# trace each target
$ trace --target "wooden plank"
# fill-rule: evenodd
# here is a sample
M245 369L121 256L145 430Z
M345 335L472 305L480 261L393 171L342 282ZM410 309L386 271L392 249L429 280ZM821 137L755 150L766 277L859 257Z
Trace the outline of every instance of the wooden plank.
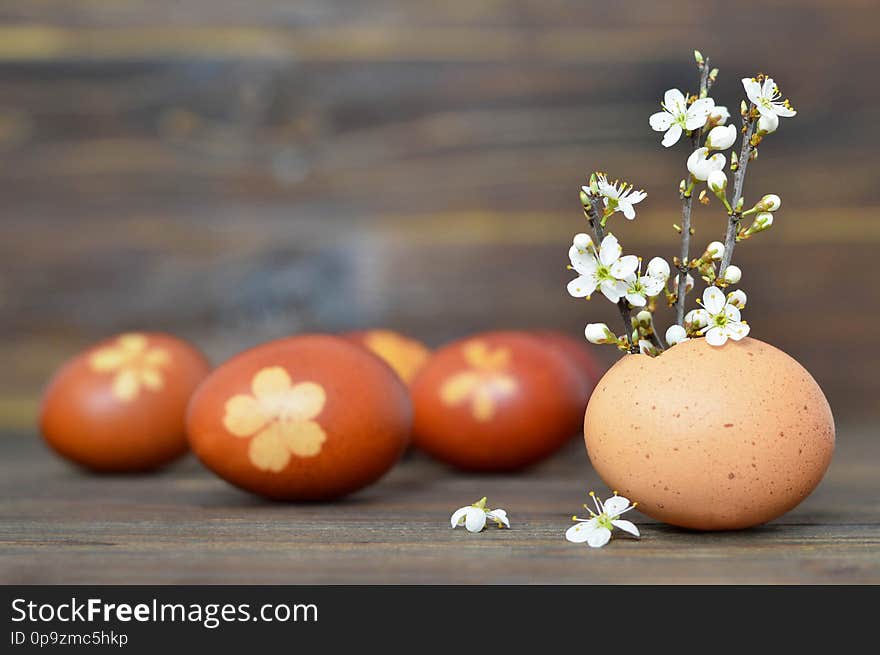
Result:
M620 538L599 552L567 543L562 537L570 515L580 507L586 488L602 488L577 442L529 472L516 475L479 476L454 472L419 455L411 455L379 484L341 502L328 504L288 504L265 502L231 488L189 459L157 475L93 476L70 468L43 449L33 436L5 436L0 442L0 581L7 583L637 583L880 583L880 497L873 463L880 454L875 424L842 429L830 472L820 488L793 512L763 527L731 533L699 533L672 528L638 516L644 537L638 542ZM484 494L509 509L515 529L474 535L448 527L450 511Z

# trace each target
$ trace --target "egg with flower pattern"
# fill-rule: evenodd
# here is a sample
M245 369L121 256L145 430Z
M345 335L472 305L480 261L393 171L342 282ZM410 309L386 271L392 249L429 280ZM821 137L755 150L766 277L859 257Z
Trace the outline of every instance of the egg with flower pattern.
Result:
M184 419L190 395L209 372L209 363L195 347L171 335L156 333L127 333L112 338L98 344L72 359L57 372L45 390L40 415L41 431L47 443L59 454L86 467L103 471L127 471L151 469L173 460L187 451Z
M393 466L408 444L412 412L407 389L391 368L365 349L337 336L305 335L273 341L244 352L217 368L193 396L188 413L188 432L193 451L208 468L235 486L271 498L293 500L322 500L343 496L376 481Z
M406 384L410 384L430 356L431 352L429 348L421 342L394 331L381 329L348 332L341 336L365 347L388 364Z
M501 470L521 468L537 461L554 451L578 431L584 403L582 381L576 368L558 351L530 334L513 332L494 332L477 335L451 344L437 350L410 386L415 410L414 437L415 444L435 457L465 469L484 470Z

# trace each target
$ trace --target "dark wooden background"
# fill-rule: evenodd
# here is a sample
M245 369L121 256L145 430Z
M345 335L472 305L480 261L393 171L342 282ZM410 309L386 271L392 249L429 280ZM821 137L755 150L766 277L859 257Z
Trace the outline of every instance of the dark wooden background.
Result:
M613 320L613 307L601 300L582 305L566 295L565 255L572 234L582 226L576 191L585 173L600 166L649 190L636 223L615 226L625 246L648 256L675 252L676 188L687 152L663 150L646 121L666 87L692 84L691 50L698 46L722 68L715 98L734 108L742 96L740 77L769 70L800 111L762 149L745 191L750 199L773 190L785 199L773 230L738 250L754 334L797 356L825 388L839 421L878 417L880 354L876 341L880 316L876 261L880 243L877 122L880 6L872 0L596 2L553 0L453 0L427 3L398 0L270 0L254 3L225 0L28 0L0 4L0 221L0 426L30 428L40 387L57 364L94 339L125 329L164 329L193 339L217 361L249 345L292 332L378 325L398 328L436 344L471 331L501 326L559 328L579 337L586 321ZM702 244L721 235L723 218L717 205L696 213L697 238Z

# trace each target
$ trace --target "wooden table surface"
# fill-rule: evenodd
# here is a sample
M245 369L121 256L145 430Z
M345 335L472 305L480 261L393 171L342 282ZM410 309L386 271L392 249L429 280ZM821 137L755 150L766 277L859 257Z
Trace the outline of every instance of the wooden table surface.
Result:
M640 541L619 537L599 551L564 541L563 533L590 488L605 491L588 465L579 440L533 470L523 474L483 476L457 473L418 454L409 455L380 483L340 503L299 505L267 502L230 488L190 458L156 475L96 476L76 470L50 454L34 436L9 435L0 439L0 583L780 583L880 583L880 485L877 474L880 446L875 425L841 428L833 464L819 489L791 513L763 527L731 533L698 533L665 526L640 515L634 517L643 534ZM483 495L510 512L513 530L488 529L479 535L449 528L450 511Z

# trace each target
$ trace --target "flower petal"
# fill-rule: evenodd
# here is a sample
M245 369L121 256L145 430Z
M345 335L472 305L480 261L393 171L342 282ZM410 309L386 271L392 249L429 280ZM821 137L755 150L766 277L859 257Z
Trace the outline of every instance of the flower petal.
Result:
M496 521L500 521L505 527L510 528L510 524L505 510L500 508L489 511L486 515L488 519Z
M734 322L732 323L728 323L725 327L727 336L737 342L749 334L750 330L750 326L746 323L742 322Z
M724 313L728 319L735 322L739 322L741 319L741 314L739 309L731 304L727 304L724 308Z
M225 412L223 423L225 429L233 435L239 437L249 437L259 430L267 421L269 417L264 415L261 404L251 395L239 394L228 399L225 404Z
M682 127L676 124L670 127L666 132L661 142L664 147L670 147L674 145L679 141L683 131Z
M665 111L661 111L651 115L649 118L649 123L652 129L656 131L667 131L672 124L673 120L673 116L669 113Z
M620 496L613 496L605 501L603 505L606 513L609 517L615 517L625 510L630 506L630 502L626 497Z
M710 315L716 315L722 312L726 303L726 298L723 292L716 286L708 286L703 293L703 306Z
M713 346L722 346L727 342L728 337L724 329L717 327L712 327L705 333L706 342Z
M627 292L625 296L628 302L634 307L644 307L647 303L645 296L639 293L631 292Z
M594 293L597 285L597 279L594 273L591 275L581 275L568 283L567 288L568 293L572 296L578 298L588 297Z
M279 366L263 368L255 375L252 381L252 390L257 399L274 399L278 394L286 392L291 388L291 380L289 375L284 368Z
M612 275L617 279L622 280L633 275L637 269L639 262L638 257L634 255L628 255L620 258L612 264L610 265L609 269Z
M665 281L661 278L648 275L641 276L639 280L647 296L652 297L658 295L665 287Z
M573 245L569 251L569 257L571 265L578 273L582 275L596 272L598 267L598 263L595 256L592 252L582 252Z
M633 220L635 217L635 211L631 203L627 201L621 200L618 205L619 209L623 212L625 217L629 220Z
M619 280L612 281L610 280L604 280L600 286L600 290L607 299L616 304L627 292L627 285L623 282Z
M692 130L698 129L704 126L714 106L714 100L710 98L701 98L694 102L688 109L686 114L685 129Z
M649 261L646 271L648 275L662 280L664 284L671 272L669 264L663 258L655 257Z
M611 531L604 527L600 526L591 532L588 536L587 542L590 547L599 548L607 544L611 537Z
M580 521L571 526L565 533L565 538L569 541L575 543L583 543L587 541L592 533L599 527L596 517L586 521Z
M752 103L759 105L761 94L761 85L756 81L750 78L743 78L742 83L747 96Z
M291 453L299 457L312 457L319 454L327 437L323 429L317 422L309 420L295 421L281 423L281 438Z
M481 531L485 527L486 521L486 512L482 509L474 507L469 507L466 511L466 515L465 526L468 531L476 533Z
M766 77L761 88L760 92L762 96L769 99L773 98L775 90L775 83L773 79L769 77Z
M137 374L134 369L122 369L114 378L112 386L112 394L119 400L126 402L132 400L138 395L140 384Z
M613 526L626 532L634 536L639 537L640 533L638 529L631 521L617 519L619 520L612 520L611 522Z
M452 528L464 525L465 520L468 508L470 507L466 506L460 508L453 513L450 520Z
M668 111L673 114L682 113L685 111L686 103L685 97L681 91L677 89L670 89L665 92L663 104Z
M294 420L306 421L314 418L320 414L326 402L326 393L322 386L314 382L307 381L294 385L284 395L285 400L284 407L286 416Z
M616 237L612 234L607 234L601 242L599 253L599 258L602 264L606 266L611 266L620 256L622 252L622 249Z
M786 117L792 117L796 115L796 110L787 107L781 103L773 103L773 109L775 113L779 116Z
M274 472L279 472L287 466L291 456L290 452L283 439L279 423L275 422L269 424L250 441L248 450L251 463L260 470Z

